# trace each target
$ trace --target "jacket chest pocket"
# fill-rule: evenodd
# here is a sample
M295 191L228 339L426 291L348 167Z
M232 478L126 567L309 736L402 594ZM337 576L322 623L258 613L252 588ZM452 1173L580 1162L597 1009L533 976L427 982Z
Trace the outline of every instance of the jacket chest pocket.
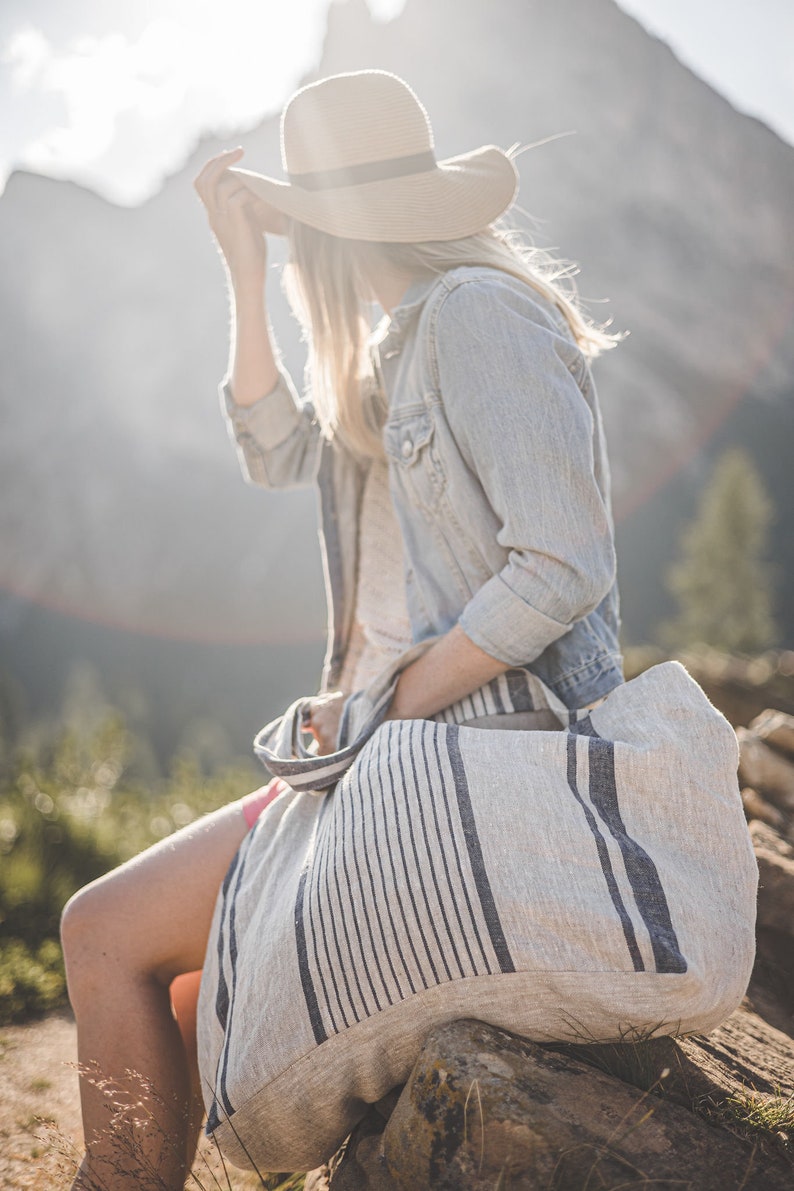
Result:
M408 413L387 423L383 433L384 447L394 472L399 479L400 485L410 498L427 510L433 510L446 482L435 440L433 419L427 409L417 412Z

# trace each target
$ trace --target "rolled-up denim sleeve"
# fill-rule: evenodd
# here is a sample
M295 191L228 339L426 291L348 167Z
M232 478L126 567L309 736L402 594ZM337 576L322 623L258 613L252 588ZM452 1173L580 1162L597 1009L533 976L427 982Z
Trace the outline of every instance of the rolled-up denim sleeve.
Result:
M611 517L594 472L594 416L571 369L581 361L577 347L524 288L501 280L478 280L457 285L445 298L438 313L436 344L439 388L448 424L466 463L479 480L500 526L496 540L508 551L506 565L474 594L458 620L466 635L489 654L509 665L528 664L598 605L614 582L615 558Z
M250 406L241 406L235 402L228 379L222 382L219 389L222 408L230 434L236 442L242 471L248 481L271 489L301 486L312 482L316 473L321 433L310 402L301 404L288 375L280 370L277 383L269 393Z

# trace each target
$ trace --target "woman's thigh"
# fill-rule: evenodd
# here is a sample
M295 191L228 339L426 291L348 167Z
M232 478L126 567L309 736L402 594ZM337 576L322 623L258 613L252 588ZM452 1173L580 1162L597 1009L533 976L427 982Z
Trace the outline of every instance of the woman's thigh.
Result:
M217 892L234 855L249 828L240 801L223 807L171 835L80 891L67 907L64 917L64 937L71 936L72 954L89 951L107 965L154 977L166 985L176 976L202 967Z

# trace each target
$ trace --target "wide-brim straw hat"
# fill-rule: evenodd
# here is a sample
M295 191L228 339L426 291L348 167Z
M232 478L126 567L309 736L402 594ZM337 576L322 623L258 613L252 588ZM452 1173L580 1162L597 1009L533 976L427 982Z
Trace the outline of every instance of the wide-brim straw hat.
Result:
M255 195L289 217L330 234L347 239L404 243L455 239L478 233L507 210L516 195L518 177L514 164L502 149L489 145L455 157L436 162L433 135L427 113L410 87L393 73L372 70L329 76L294 93L283 111L281 125L282 161L287 180L278 180L241 168L232 169Z

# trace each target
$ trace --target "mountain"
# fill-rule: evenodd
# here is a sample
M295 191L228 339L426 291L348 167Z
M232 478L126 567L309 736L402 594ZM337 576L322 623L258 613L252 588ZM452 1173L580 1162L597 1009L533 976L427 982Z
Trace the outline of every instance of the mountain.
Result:
M401 16L387 25L373 22L363 0L332 4L320 74L371 66L394 70L413 84L432 115L439 157L487 143L527 143L572 132L520 156L521 207L532 215L535 238L583 265L578 287L586 299L610 299L590 309L630 336L595 367L612 454L626 619L634 637L648 633L664 603L659 578L719 441L749 437L781 509L792 496L788 448L779 431L791 426L794 397L794 341L788 336L794 304L794 151L761 123L738 113L610 0L409 0ZM17 172L0 200L0 322L3 498L0 507L0 630L19 670L26 662L15 642L29 638L45 607L62 626L72 617L164 638L217 643L319 642L324 615L311 493L265 494L244 486L217 412L216 382L224 370L227 318L222 271L190 184L201 163L220 146L208 139L149 203L123 210L72 184ZM247 165L280 175L277 116L224 142L245 146ZM275 328L294 376L301 377L302 351L273 270L270 285ZM785 572L794 575L794 539L783 522L776 545Z

